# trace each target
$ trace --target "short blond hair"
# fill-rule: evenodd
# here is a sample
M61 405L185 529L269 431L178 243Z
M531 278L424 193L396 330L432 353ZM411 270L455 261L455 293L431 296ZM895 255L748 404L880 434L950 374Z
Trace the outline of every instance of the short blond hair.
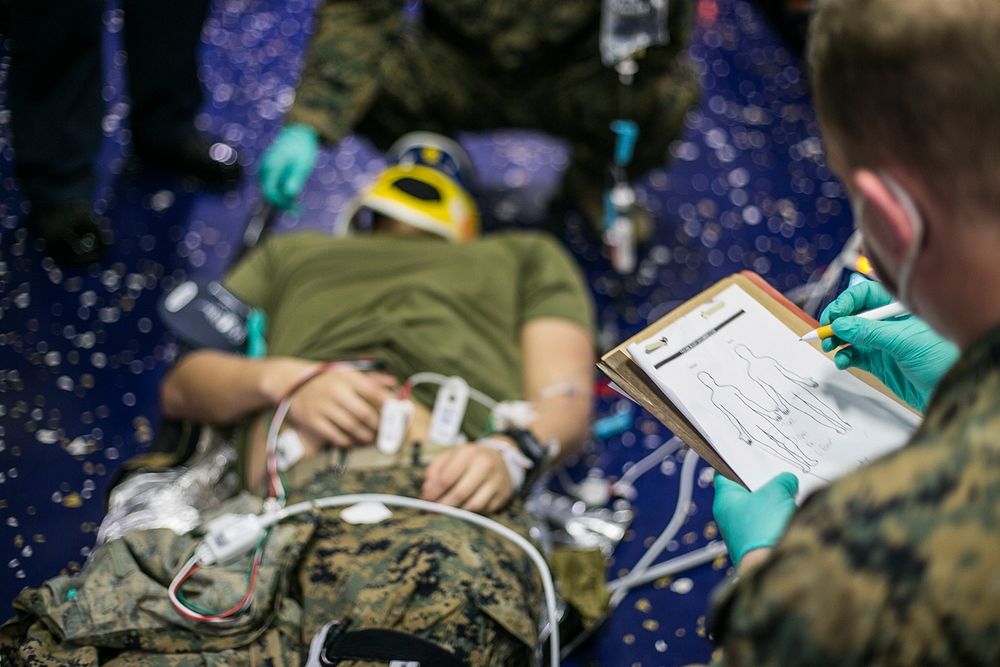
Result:
M1000 212L1000 0L819 0L810 30L809 56L815 100L824 123L835 132L850 166L882 167L891 164L901 165L946 201Z

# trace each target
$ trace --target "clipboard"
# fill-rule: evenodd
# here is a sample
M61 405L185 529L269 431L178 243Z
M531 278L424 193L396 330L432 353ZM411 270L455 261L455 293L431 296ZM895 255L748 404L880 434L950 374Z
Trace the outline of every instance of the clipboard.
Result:
M795 305L754 272L743 271L719 281L604 354L596 365L629 396L654 416L715 469L733 481L743 483L712 445L667 397L632 359L627 349L630 344L650 338L659 330L710 301L721 292L736 284L796 334L800 336L820 326L817 321ZM850 373L911 411L916 412L894 395L872 375L856 369L849 369Z

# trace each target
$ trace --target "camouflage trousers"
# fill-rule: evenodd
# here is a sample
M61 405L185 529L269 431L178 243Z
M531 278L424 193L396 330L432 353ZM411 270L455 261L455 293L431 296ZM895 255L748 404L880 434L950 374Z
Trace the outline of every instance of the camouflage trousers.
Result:
M179 536L168 530L138 531L100 547L79 576L54 578L36 589L25 589L13 604L18 615L0 628L0 663L7 665L143 665L179 667L189 665L299 665L305 660L311 638L328 620L351 620L350 630L382 628L407 632L436 643L470 665L529 665L540 615L541 585L529 558L504 538L458 520L399 508L378 524L353 525L339 519L339 510L330 509L283 523L270 533L251 613L232 626L222 627L184 620L170 605L165 588L200 541L198 536ZM421 468L406 467L341 473L322 469L291 494L290 501L340 494L372 492L417 496L422 479ZM246 585L246 561L197 573L184 587L186 598L204 608L225 609L241 597ZM516 505L493 517L521 534L527 534L528 516ZM245 495L228 502L220 512L258 511L260 500ZM344 667L383 663L341 662Z

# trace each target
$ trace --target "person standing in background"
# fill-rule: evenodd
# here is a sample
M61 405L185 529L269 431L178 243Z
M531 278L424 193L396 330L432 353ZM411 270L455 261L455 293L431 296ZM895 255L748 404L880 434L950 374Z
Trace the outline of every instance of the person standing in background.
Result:
M26 225L46 243L46 251L61 265L86 265L102 259L104 246L91 201L95 184L94 163L102 142L101 122L105 105L102 93L102 16L108 4L103 0L12 0L9 9L12 62L9 95L15 154L15 173L25 195L32 202ZM197 73L197 48L210 0L122 0L125 17L124 41L131 106L131 129L134 152L142 162L194 176L211 186L234 185L242 175L234 148L200 134L192 124L203 97Z

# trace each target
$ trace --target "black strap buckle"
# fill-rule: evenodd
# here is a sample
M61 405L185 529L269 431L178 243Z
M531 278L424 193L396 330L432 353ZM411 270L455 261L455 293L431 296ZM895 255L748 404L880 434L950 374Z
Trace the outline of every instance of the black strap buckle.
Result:
M332 621L319 630L312 640L306 667L333 667L346 660L360 660L382 662L392 667L468 667L464 662L445 649L423 638L401 631L378 628L369 628L349 632L350 619Z

